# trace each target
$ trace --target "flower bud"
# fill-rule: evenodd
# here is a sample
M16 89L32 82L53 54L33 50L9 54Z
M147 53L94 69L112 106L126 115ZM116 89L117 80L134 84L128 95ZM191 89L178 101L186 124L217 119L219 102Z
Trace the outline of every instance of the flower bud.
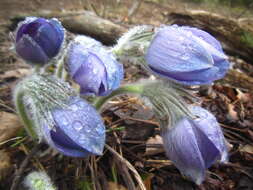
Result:
M85 101L83 99L76 97L71 97L66 104L68 106L65 108L56 108L52 110L52 114L55 124L54 129L52 129L45 123L43 126L44 137L47 142L53 147L60 152L65 155L76 157L85 157L93 154L98 155L102 154L105 142L105 127L101 118L95 109Z
M223 134L221 129L216 119L211 113L204 109L195 105L189 108L193 114L198 117L195 119L189 119L188 117L184 117L175 124L172 129L164 130L162 134L164 145L165 150L167 155L180 171L184 175L188 177L197 184L201 184L205 177L205 170L218 160L221 162L226 162L228 158L228 154L226 145L226 141Z
M24 183L24 185L31 190L56 190L57 188L52 184L51 180L48 175L44 172L40 171L41 172L35 172L37 171L29 173L25 178Z
M18 55L28 63L35 64L43 65L47 63L54 57L58 54L61 48L64 41L64 29L61 24L57 19L48 19L33 17L27 17L24 22L19 23L18 27L16 31L15 42L15 48Z
M79 98L77 94L68 84L53 76L35 74L25 79L18 84L15 91L15 95L16 105L19 115L22 116L24 111L26 111L32 122L32 126L26 128L30 135L36 133L39 140L44 140L52 147L64 155L76 157L85 157L92 154L101 155L102 153L105 141L105 127L101 117L95 109L95 108L83 99ZM20 109L20 105L25 105L25 110ZM19 104L21 100L24 104Z
M216 80L223 78L229 67L229 63L226 56L222 50L220 43L208 33L196 28L172 25L170 26L161 27L157 32L152 40L150 45L145 55L145 59L148 66L154 73L182 84L189 85L198 85L209 84Z
M80 85L80 93L84 95L93 95L104 96L110 94L114 90L119 87L120 83L123 78L123 66L117 62L114 56L103 48L99 42L93 41L89 38L84 36L78 36L70 45L68 52L67 61L67 69L71 76L74 81Z

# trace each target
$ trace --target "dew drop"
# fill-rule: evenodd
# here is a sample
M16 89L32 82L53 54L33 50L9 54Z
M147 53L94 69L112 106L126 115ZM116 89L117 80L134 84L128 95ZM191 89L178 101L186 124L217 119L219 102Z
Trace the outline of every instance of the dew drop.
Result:
M98 72L97 68L94 67L93 69L93 73L96 75Z
M71 106L71 108L73 111L77 111L78 110L78 106L75 104Z
M102 125L98 125L95 129L95 132L98 134L96 135L101 135L105 132L104 131L102 127Z
M75 130L80 131L83 127L82 123L79 121L74 121L73 124L74 129L77 129Z
M89 146L88 143L88 139L86 135L85 134L81 134L79 137L79 142L84 145Z
M185 55L184 53L181 57L181 59L187 61L185 60L189 60L190 56L189 55L185 53Z
M67 125L68 123L68 122L67 118L63 117L60 118L60 119L63 125Z

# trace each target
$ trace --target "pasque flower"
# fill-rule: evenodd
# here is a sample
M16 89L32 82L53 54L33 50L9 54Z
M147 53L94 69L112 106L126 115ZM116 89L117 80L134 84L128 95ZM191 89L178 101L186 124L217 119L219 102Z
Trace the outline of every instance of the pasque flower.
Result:
M105 128L102 119L94 108L81 98L75 97L71 97L67 104L69 106L65 108L56 108L52 110L52 114L55 124L54 128L49 128L51 127L44 123L42 130L44 133L44 137L47 142L53 147L60 152L65 155L76 157L85 157L91 155L91 154L100 155L102 154L105 141Z
M73 89L65 82L53 76L45 75L35 74L26 78L19 83L15 89L14 98L17 110L29 134L40 141L44 140L53 148L65 155L76 157L85 157L92 154L101 155L102 153L105 142L105 127L102 118L93 106L83 99L81 99Z
M223 78L229 68L229 64L220 44L215 38L208 33L202 30L196 28L183 26L172 25L170 26L161 27L154 36L146 53L145 58L147 65L153 72L182 84L189 85L196 85L209 84L216 80Z
M122 64L119 64L113 55L104 49L100 43L88 37L84 36L79 36L70 44L67 59L67 69L71 76L74 81L80 85L80 93L84 95L89 95L94 94L100 96L108 95L112 91L119 87L120 83L123 78L123 68Z
M190 109L192 113L198 118L194 119L188 119L187 117L180 119L174 127L163 131L162 134L164 145L165 150L168 156L180 171L184 175L188 177L197 184L201 184L205 177L205 170L218 160L221 162L226 162L228 158L228 154L226 145L226 141L223 134L221 129L216 119L211 113L204 109L200 107L196 106L192 106Z
M50 60L58 54L61 48L64 41L64 29L61 24L57 19L48 19L33 17L27 17L23 22L19 23L18 27L15 34L15 48L18 55L22 58L29 63L42 65L49 62Z

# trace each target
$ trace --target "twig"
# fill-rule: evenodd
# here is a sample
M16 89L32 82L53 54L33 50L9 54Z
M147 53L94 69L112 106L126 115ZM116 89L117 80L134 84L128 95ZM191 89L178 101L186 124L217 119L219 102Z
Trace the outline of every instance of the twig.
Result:
M117 163L118 169L122 172L120 173L124 173L123 175L123 179L125 182L127 186L127 189L131 190L135 190L136 189L135 186L134 182L131 176L127 167L125 166L127 165L123 165L122 166L121 161L117 160L119 162Z
M121 156L121 155L108 145L106 143L105 147L120 161L124 164L125 164L128 169L131 170L135 177L139 185L140 189L141 190L146 190L146 188L143 182L141 177L137 171L130 162Z
M10 190L15 190L17 189L20 182L20 180L25 169L30 160L34 155L35 157L35 155L41 147L42 145L42 143L40 143L38 144L32 148L30 152L27 156L22 162L20 167L17 171L11 187Z
M137 12L140 7L143 0L134 0L134 1L131 8L129 9L128 14L128 19L130 20L132 16L136 13L137 13Z

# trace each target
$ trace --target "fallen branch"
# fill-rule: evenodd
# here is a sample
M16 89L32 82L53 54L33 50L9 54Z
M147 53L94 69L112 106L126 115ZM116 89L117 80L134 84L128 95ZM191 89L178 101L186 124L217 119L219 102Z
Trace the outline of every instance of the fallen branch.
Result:
M18 22L25 19L25 17L29 16L33 16L49 18L58 18L62 23L65 28L69 31L75 33L84 34L92 37L102 42L107 45L111 45L116 43L116 39L118 39L127 29L124 27L120 25L114 23L106 19L104 19L100 17L89 11L73 12L63 12L43 11L39 11L41 12L31 13L27 13L19 14L11 18L11 22L9 27L13 30L15 29Z

